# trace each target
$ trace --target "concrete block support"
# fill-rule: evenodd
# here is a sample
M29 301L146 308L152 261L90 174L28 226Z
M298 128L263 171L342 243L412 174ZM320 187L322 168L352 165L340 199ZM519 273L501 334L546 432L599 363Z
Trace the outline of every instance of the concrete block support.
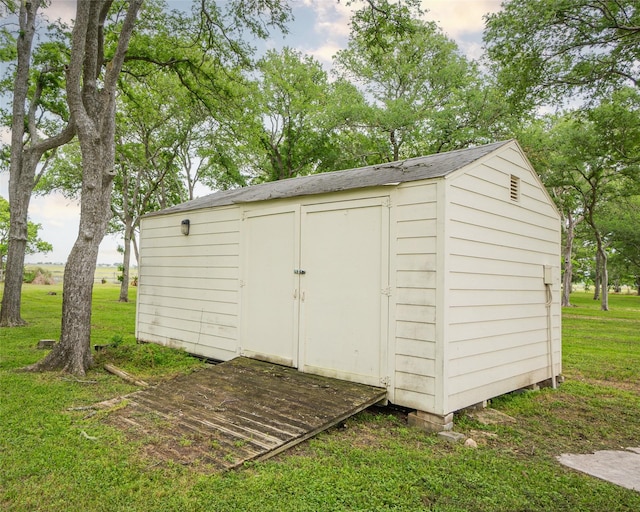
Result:
M449 431L453 429L453 412L443 416L421 411L416 411L408 414L408 425L416 427L429 432Z
M466 437L464 434L458 432L448 431L441 431L437 434L440 439L443 439L453 444L457 443L461 443L465 441Z

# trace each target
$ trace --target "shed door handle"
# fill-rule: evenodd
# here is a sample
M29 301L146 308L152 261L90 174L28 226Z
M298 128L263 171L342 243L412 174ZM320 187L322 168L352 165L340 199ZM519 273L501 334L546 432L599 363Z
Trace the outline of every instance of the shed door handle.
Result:
M306 274L306 271L302 269L294 269L294 274L302 275Z

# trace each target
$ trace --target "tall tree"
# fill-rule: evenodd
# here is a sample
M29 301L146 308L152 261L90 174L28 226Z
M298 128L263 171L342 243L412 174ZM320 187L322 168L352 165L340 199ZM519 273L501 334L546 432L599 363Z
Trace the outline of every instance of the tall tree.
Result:
M338 76L359 86L368 100L366 109L358 105L352 116L353 124L384 144L387 148L377 161L392 161L422 153L430 153L463 147L473 142L481 142L483 134L476 133L481 123L496 116L489 115L494 109L488 107L493 96L483 94L477 68L466 60L453 41L446 37L436 24L422 20L421 2L416 0L394 3L388 0L371 0L355 13L351 22L351 32L347 48L338 52L334 60ZM487 113L486 119L478 114Z
M613 259L618 262L617 267L619 273L626 273L631 283L635 285L638 295L640 294L640 195L633 195L607 205L601 215L601 223L611 240L610 244L613 250Z
M158 208L161 201L160 194L161 186L166 199L168 189L176 185L181 189L185 187L176 178L178 170L176 163L179 140L176 136L176 119L189 113L180 113L180 107L169 92L176 89L175 81L160 72L149 79L132 81L122 80L116 131L116 153L114 191L111 207L112 215L111 228L124 236L123 248L122 277L119 300L127 303L132 247L138 258L135 241L136 232L142 215ZM179 202L180 190L173 190L176 201L171 201L169 205Z
M555 171L555 181L558 186L570 188L577 201L575 207L577 213L583 216L586 224L590 227L596 248L596 275L597 287L596 294L601 300L601 309L608 310L607 248L612 240L604 222L602 213L609 204L631 194L637 194L637 184L640 180L640 93L631 89L624 89L613 94L612 98L602 102L598 107L588 111L581 111L562 117L551 129L551 164Z
M629 178L638 156L637 143L633 143L634 126L638 125L636 99L639 88L638 62L640 58L640 11L635 0L508 0L502 10L487 17L487 25L484 36L488 54L494 65L494 70L509 102L519 112L534 112L536 106L544 105L554 107L580 105L584 110L572 122L562 121L564 128L554 128L553 132L562 133L555 141L559 144L551 152L560 157L556 174L575 178L573 184L566 184L573 192L562 196L569 197L578 196L575 210L565 210L568 233L576 227L575 220L583 218L591 228L597 246L596 257L599 263L596 292L603 301L602 307L606 310L606 278L606 252L603 247L612 241L603 235L598 212L610 197L621 192L620 180ZM570 160L572 172L565 166ZM565 256L565 266L572 260Z
M67 70L66 85L67 100L78 138L82 159L81 211L78 237L67 261L64 278L62 328L60 341L43 360L27 368L35 371L59 368L82 376L92 363L90 347L91 315L93 280L99 245L106 232L110 216L111 193L114 180L116 87L143 0L132 0L123 4L116 4L111 0L97 0L90 2L78 0L72 37L70 62ZM279 0L232 0L226 4L229 15L224 17L214 0L202 0L198 7L201 32L199 36L208 43L212 53L216 50L215 42L222 38L232 43L231 34L241 32L243 26L261 36L270 24L282 24L288 17L288 8ZM115 29L106 40L105 35L105 23L113 6Z
M501 11L488 15L484 37L489 57L499 66L499 76L511 101L529 108L544 102L563 100L575 100L580 96L586 100L609 95L613 90L624 85L636 87L640 85L638 63L640 59L640 11L636 0L510 0L504 2Z
M319 62L286 46L281 52L270 50L258 63L259 78L253 83L255 92L253 96L253 127L245 133L250 137L249 146L253 148L254 159L252 165L261 173L255 177L257 181L273 181L313 173L322 168L333 153L327 149L331 130L327 110L330 103L330 88L326 74Z
M15 42L15 51L2 52L3 56L15 57L15 70L11 81L13 90L12 107L10 116L11 138L9 177L10 224L4 292L0 309L0 326L19 326L24 324L21 314L21 293L25 255L28 245L28 212L31 195L46 165L38 171L38 166L45 154L70 141L74 134L73 117L68 119L64 108L57 97L63 82L61 75L64 57L55 39L40 47L38 67L33 70L34 54L33 45L39 9L46 4L43 0L27 0L20 2L17 13L19 29L15 37L5 32L5 38ZM18 4L11 2L3 5L10 13Z
M66 87L68 105L75 124L82 157L81 211L78 236L67 261L64 274L61 340L43 360L28 368L32 370L60 369L84 376L92 361L90 347L92 292L99 245L105 235L110 215L111 194L114 175L114 144L116 93L117 81L134 27L137 15L143 0L131 0L128 4L120 30L118 42L110 58L105 55L104 26L112 4L111 0L89 2L78 1L72 37L70 62L67 70Z
M563 265L561 306L566 307L571 306L570 297L574 275L574 244L576 240L576 230L585 217L580 194L568 184L566 175L568 171L562 147L564 142L561 138L555 136L555 129L563 118L553 115L548 115L538 119L534 119L526 123L523 122L517 132L517 138L527 154L529 159L546 186L561 215L563 232L562 251L562 261ZM555 147L559 142L561 147Z

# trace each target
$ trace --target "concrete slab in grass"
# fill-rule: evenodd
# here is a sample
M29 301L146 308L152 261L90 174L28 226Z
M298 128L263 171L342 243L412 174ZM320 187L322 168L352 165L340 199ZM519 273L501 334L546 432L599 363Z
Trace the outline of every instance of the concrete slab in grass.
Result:
M598 451L592 454L563 454L557 458L561 464L574 469L632 490L640 492L640 447L619 451L609 450Z

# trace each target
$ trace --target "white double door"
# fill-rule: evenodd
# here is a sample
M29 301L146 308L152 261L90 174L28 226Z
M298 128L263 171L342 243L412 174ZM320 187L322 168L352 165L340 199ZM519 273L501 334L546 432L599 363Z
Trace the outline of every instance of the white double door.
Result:
M389 299L388 287L389 199L382 197L360 200L258 210L246 212L243 222L243 257L241 354L296 367L304 371L379 386L385 374Z

